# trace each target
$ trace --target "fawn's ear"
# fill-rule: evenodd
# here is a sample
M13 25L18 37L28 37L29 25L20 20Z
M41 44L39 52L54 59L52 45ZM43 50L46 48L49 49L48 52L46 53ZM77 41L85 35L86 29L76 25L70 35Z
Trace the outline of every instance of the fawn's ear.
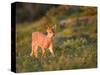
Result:
M56 23L52 28L55 30L56 30Z
M47 28L48 29L52 28L48 25Z

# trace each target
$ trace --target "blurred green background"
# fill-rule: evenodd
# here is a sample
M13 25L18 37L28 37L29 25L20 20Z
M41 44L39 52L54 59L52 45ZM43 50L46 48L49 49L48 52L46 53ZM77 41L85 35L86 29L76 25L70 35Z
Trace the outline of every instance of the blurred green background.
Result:
M26 72L43 71L62 70L75 69L92 68L96 68L97 66L97 7L81 6L62 5L43 4L31 3L16 3L16 68L17 72ZM53 40L54 52L56 56L57 57L53 58L47 48L46 53L46 60L44 64L41 61L41 49L39 49L38 55L38 59L36 62L33 57L30 57L31 50L32 32L38 31L41 32L45 33L46 31L45 25L47 25L48 24L52 26L55 24L57 25L56 30L55 36Z

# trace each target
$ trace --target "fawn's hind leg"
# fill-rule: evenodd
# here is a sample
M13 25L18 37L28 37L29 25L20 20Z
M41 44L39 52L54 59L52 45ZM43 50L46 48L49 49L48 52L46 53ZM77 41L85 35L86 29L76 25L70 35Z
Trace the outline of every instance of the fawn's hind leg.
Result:
M33 41L32 43L32 52L31 50L30 56L33 56L33 52L34 48Z
M31 56L35 55L34 56L36 59L37 57L37 51L38 47L39 46L35 45L36 46L32 45L32 51L30 55Z
M39 57L38 56L38 50L37 52L38 46L35 46L33 52L35 58Z
M45 49L43 47L42 49L42 62L44 62L46 57Z

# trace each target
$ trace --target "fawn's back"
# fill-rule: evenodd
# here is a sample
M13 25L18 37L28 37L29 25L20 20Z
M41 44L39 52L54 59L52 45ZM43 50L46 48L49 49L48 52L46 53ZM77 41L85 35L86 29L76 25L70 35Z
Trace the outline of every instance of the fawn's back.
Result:
M42 48L48 48L51 42L51 39L46 36L45 34L38 32L33 32L32 35L32 41L33 45L36 45L41 47Z

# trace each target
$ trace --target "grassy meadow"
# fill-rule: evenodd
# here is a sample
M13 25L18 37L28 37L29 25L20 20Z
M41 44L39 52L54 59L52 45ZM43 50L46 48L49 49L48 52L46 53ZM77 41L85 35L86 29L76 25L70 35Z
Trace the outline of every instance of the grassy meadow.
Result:
M40 19L30 22L28 22L16 23L16 71L19 72L30 72L45 71L62 70L77 69L92 68L96 68L97 66L97 19L96 8L94 7L89 7L75 6L77 7L71 6L58 6L56 7L50 7L46 13ZM44 26L45 22L46 24L48 21L48 24L52 26L55 24L57 25L56 27L56 31L55 35L53 39L53 47L55 55L55 57L52 57L48 49L46 49L46 59L45 63L42 63L41 58L41 49L39 48L38 56L38 60L34 60L34 57L31 57L30 55L32 47L31 48L32 38L32 32L36 32L36 31L45 33L46 32L46 28ZM71 10L70 11L70 12L67 11ZM48 20L47 18L48 16Z

